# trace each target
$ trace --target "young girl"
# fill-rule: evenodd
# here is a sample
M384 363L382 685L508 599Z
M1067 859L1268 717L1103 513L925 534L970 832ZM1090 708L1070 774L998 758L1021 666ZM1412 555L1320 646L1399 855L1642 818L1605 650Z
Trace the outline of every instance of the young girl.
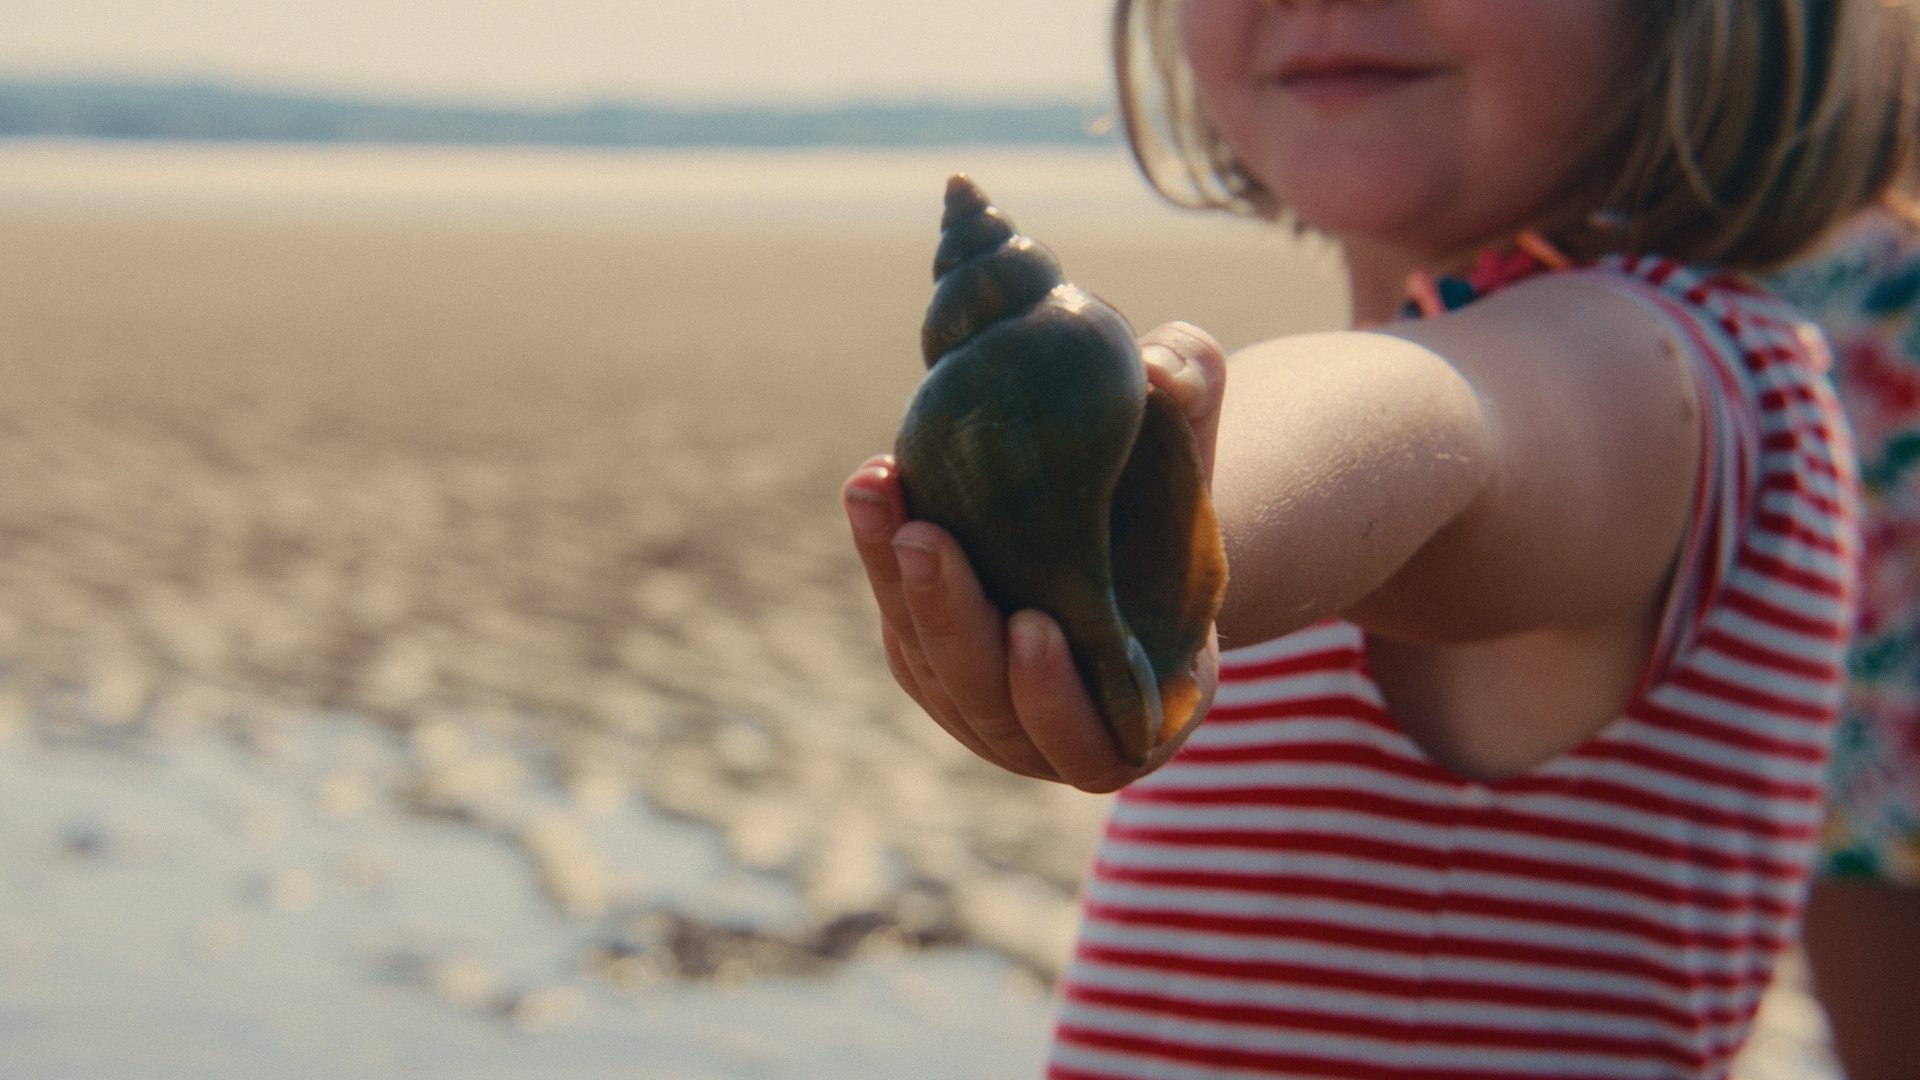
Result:
M977 753L1016 772L1121 793L1095 865L1053 1055L1054 1077L1719 1076L1736 1049L1798 912L1820 817L1820 767L1838 696L1855 562L1849 446L1822 374L1822 339L1739 273L1783 261L1888 189L1909 151L1908 26L1898 4L1802 0L1350 0L1123 0L1116 13L1117 59L1135 153L1163 191L1184 176L1201 202L1297 222L1342 244L1358 331L1261 342L1226 361L1204 333L1176 323L1142 338L1151 379L1180 401L1201 440L1232 576L1201 683L1218 691L1209 716L1133 769L1120 760L1046 615L992 609L950 536L907 515L887 458L872 459L847 482L845 505L880 608L895 676L941 725ZM1156 101L1171 149L1147 116Z

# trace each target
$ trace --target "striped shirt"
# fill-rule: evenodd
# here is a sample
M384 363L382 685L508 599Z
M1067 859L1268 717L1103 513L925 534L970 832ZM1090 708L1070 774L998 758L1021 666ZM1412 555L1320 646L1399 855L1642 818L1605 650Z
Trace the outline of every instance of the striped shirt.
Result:
M1471 783L1441 769L1395 725L1367 668L1364 631L1338 620L1225 655L1214 710L1171 763L1125 790L1115 804L1084 899L1082 934L1066 981L1049 1076L1057 1080L1242 1076L1486 1080L1504 1077L1720 1077L1740 1045L1777 956L1793 936L1820 824L1826 741L1837 707L1854 584L1853 481L1844 424L1823 379L1825 344L1769 294L1665 260L1615 257L1578 272L1643 299L1690 353L1703 411L1702 465L1687 540L1649 672L1622 715L1576 749L1502 782Z

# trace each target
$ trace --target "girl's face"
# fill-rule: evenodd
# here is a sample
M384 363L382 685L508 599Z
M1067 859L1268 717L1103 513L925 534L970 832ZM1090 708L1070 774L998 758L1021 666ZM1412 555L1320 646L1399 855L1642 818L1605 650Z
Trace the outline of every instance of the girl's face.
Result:
M1349 243L1375 243L1434 259L1457 257L1552 211L1585 167L1617 104L1629 65L1634 0L1184 0L1181 28L1203 108L1245 167L1306 223Z

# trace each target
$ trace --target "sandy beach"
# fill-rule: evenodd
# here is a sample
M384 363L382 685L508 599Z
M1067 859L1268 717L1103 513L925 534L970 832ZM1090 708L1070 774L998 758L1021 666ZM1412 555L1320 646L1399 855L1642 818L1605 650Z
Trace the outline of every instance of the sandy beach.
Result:
M528 155L17 144L0 155L0 712L0 954L0 1073L27 1078L120 1075L454 1076L485 1060L509 1076L1031 1075L1044 1039L1048 992L1072 935L1073 902L1105 800L997 773L948 740L892 685L834 492L855 463L886 448L920 370L916 347L945 172L966 167L1085 284L1145 326L1185 317L1234 344L1341 323L1341 286L1325 251L1273 231L1156 209L1116 155ZM1743 1077L1822 1076L1818 1012L1786 991Z

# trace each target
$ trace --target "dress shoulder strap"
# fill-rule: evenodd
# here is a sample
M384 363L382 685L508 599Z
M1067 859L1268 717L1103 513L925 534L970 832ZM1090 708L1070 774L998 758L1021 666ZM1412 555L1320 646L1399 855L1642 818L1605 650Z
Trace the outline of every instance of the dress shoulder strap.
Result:
M1695 384L1701 431L1699 464L1686 538L1670 584L1658 634L1639 691L1664 679L1689 652L1735 566L1745 529L1755 510L1761 437L1742 345L1712 309L1719 286L1676 261L1614 255L1573 273L1636 299L1654 313L1669 329L1669 338L1687 362Z

